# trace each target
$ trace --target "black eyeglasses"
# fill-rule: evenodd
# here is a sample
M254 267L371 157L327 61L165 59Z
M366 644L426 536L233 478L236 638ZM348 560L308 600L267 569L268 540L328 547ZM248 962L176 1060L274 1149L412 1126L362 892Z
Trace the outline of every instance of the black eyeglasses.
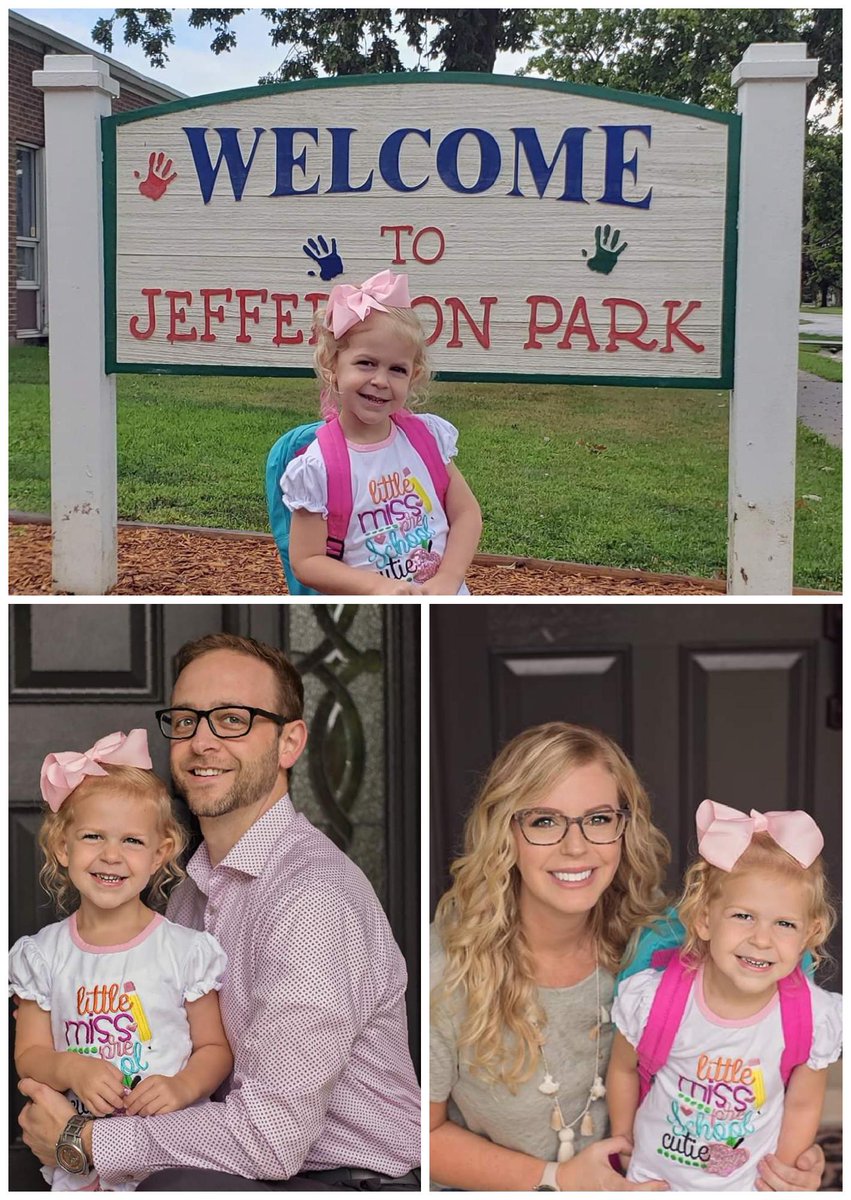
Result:
M538 808L516 812L513 816L527 842L534 845L553 845L563 841L573 823L578 825L584 838L592 844L608 844L618 841L623 834L630 814L628 809L605 809L578 817L569 817L556 810Z
M271 720L282 727L292 719L255 707L230 705L217 707L210 710L198 710L187 708L174 708L159 710L155 713L162 735L171 740L185 740L193 737L202 718L206 719L213 734L222 739L243 737L249 733L257 716Z

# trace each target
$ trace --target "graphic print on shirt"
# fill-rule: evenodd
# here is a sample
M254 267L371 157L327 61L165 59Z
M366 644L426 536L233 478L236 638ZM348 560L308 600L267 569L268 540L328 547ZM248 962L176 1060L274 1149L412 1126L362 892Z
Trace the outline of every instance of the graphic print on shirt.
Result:
M692 1075L679 1075L677 1096L672 1100L666 1119L670 1128L662 1137L656 1153L681 1164L704 1170L709 1174L726 1177L744 1165L750 1158L750 1152L743 1143L756 1132L756 1117L765 1102L764 1074L758 1057L746 1063L742 1059L700 1054Z
M435 574L441 560L431 549L434 534L431 518L433 510L432 500L422 482L406 467L402 472L394 471L369 479L367 485L371 506L358 511L356 515L360 531L364 536L370 567L389 579L424 582Z
M76 997L77 1019L65 1020L65 1042L69 1052L100 1057L113 1063L122 1073L125 1088L132 1090L141 1080L143 1074L150 1066L146 1056L153 1035L140 997L132 980L127 980L122 984L117 982L77 988ZM81 1101L73 1096L73 1102L80 1113L88 1113ZM115 1110L118 1116L123 1110Z

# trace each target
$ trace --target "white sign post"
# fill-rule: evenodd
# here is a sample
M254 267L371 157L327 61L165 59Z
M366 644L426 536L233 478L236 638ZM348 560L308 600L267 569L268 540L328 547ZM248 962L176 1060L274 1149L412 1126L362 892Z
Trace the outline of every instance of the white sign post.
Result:
M818 60L807 60L805 44L750 45L732 75L742 119L742 143L734 379L730 413L728 539L728 591L737 594L791 594L793 578L802 194L807 83L817 75Z
M101 117L111 115L111 99L120 93L105 64L92 55L46 56L43 70L33 72L33 84L44 91L47 210L47 242L50 248L50 378L51 512L53 536L53 585L56 590L77 594L102 594L115 584L117 576L117 493L115 377L105 373L105 344L101 166Z

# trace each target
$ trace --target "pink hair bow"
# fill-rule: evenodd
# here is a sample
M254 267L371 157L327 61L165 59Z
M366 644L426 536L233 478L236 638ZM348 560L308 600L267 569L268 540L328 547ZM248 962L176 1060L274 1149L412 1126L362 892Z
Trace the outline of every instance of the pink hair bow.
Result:
M42 796L51 810L57 812L65 800L86 776L104 776L108 774L99 764L104 762L148 769L153 767L148 748L147 732L143 729L132 729L128 735L116 732L99 739L92 748L84 752L61 752L48 754L43 762L40 779Z
M389 307L410 308L411 304L407 275L395 275L388 269L367 279L359 288L346 284L336 285L331 289L326 310L325 323L332 331L336 339L341 339L352 326L364 320L374 310L386 312Z
M768 812L763 814L752 809L749 816L737 810L707 799L700 804L696 814L699 852L705 860L725 871L730 871L749 845L755 833L766 832L785 851L805 868L811 865L823 848L824 839L816 823L810 815L801 810Z

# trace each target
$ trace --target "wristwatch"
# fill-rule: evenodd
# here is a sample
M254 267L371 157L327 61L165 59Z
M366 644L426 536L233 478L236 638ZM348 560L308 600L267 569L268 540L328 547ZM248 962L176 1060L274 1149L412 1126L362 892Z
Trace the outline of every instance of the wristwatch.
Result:
M539 1191L560 1191L557 1180L558 1162L548 1162L545 1166L539 1184L532 1190Z
M89 1121L93 1120L92 1116L75 1114L67 1123L60 1136L55 1149L55 1156L58 1166L71 1174L81 1175L86 1173L92 1168L82 1144L82 1130Z

